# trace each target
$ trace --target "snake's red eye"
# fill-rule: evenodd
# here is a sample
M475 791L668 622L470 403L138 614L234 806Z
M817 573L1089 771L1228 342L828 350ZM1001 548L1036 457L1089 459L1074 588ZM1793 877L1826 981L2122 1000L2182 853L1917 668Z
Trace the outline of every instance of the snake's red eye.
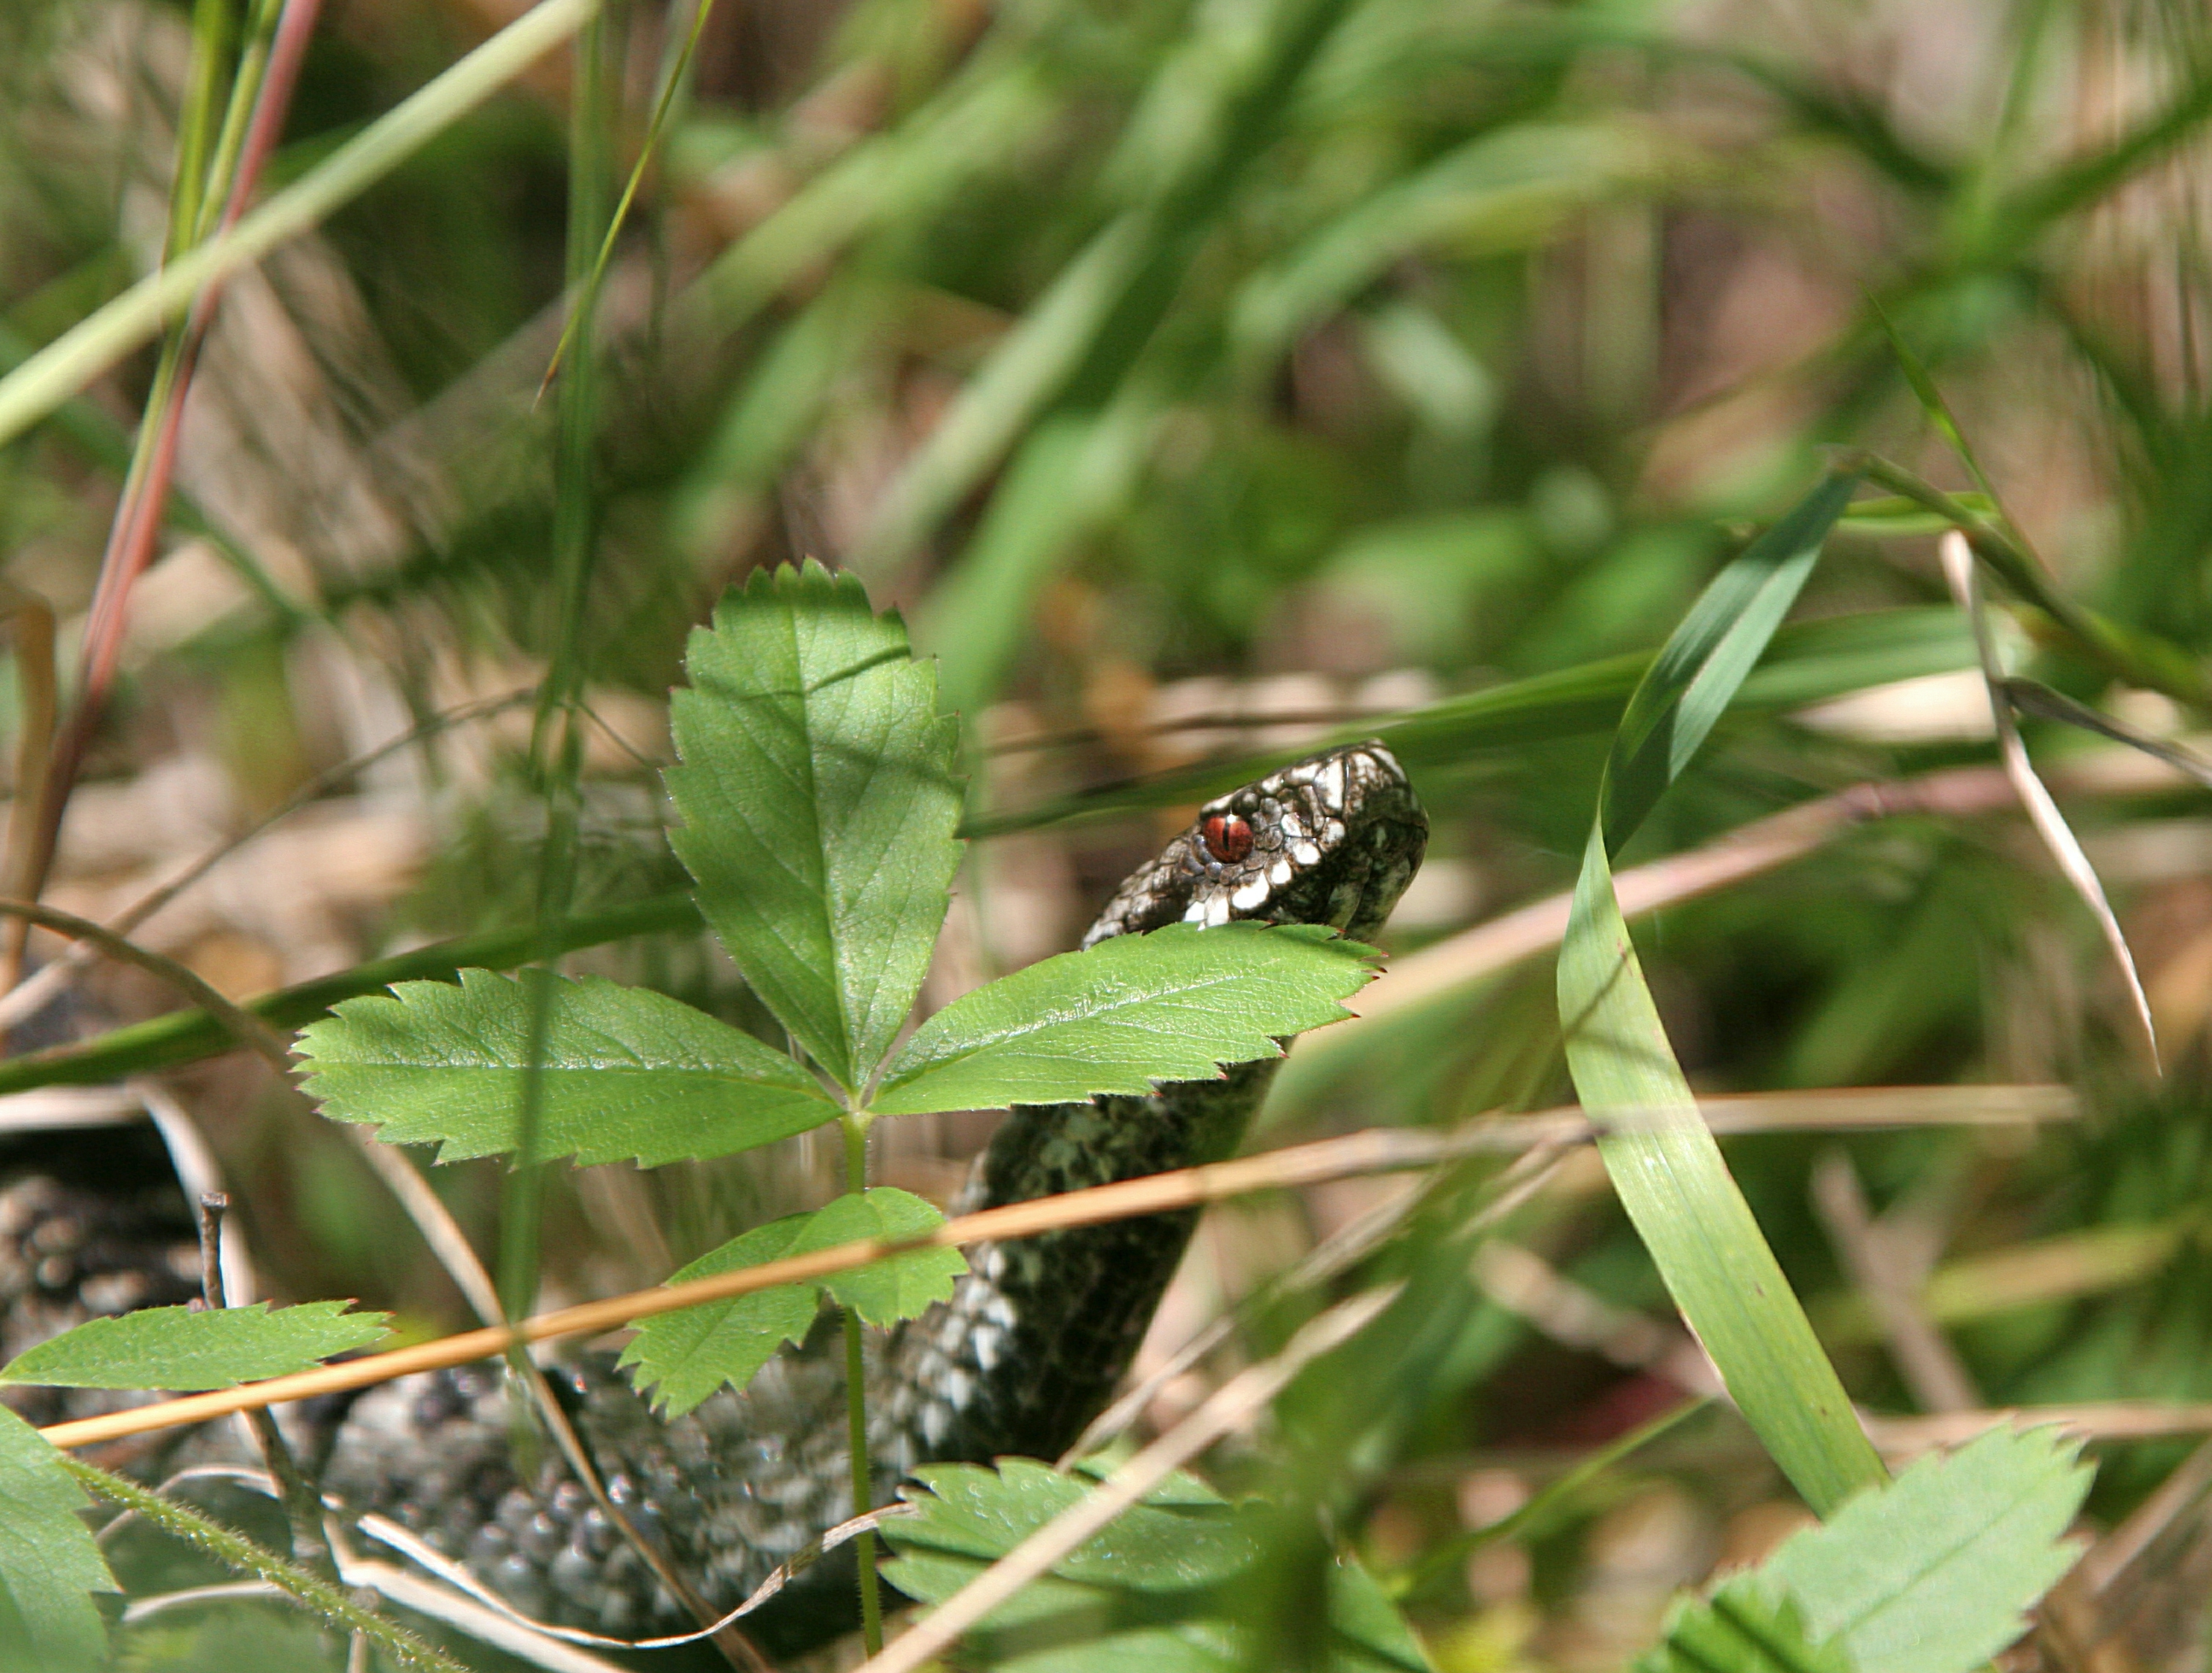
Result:
M1237 815L1214 815L1205 819L1200 833L1204 846L1214 858L1224 864L1234 864L1243 861L1250 852L1254 845L1254 833L1248 821Z

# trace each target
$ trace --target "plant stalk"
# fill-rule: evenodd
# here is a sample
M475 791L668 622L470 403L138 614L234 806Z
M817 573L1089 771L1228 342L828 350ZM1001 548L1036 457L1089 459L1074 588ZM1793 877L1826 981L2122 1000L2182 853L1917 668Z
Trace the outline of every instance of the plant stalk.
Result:
M854 1517L865 1516L873 1508L866 1409L865 1367L861 1322L855 1309L848 1305L842 1312L847 1363L847 1401L849 1447L852 1464L852 1510ZM861 1532L855 1541L864 1640L868 1657L877 1656L883 1648L882 1610L876 1564L876 1539L872 1530ZM866 1141L868 1118L863 1113L847 1112L842 1118L846 1148L848 1190L856 1195L866 1189Z

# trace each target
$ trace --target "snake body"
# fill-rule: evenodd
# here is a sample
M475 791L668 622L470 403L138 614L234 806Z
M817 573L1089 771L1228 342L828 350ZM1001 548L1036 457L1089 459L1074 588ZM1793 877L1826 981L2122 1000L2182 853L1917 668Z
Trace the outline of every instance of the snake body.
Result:
M977 1247L951 1298L873 1342L867 1361L873 1500L882 1504L918 1464L1059 1454L1103 1407L1126 1369L1189 1237L1195 1216L1182 1212ZM514 1464L507 1382L495 1366L408 1378L373 1389L321 1421L317 1450L325 1489L407 1528L532 1617L626 1638L682 1630L691 1623L650 1569L550 1451L527 1480ZM773 1359L742 1395L726 1390L674 1421L659 1420L603 1354L562 1366L553 1379L611 1497L712 1607L729 1609L851 1510L842 1356L826 1313L805 1343ZM1428 824L1400 767L1383 746L1369 742L1315 755L1218 800L1122 885L1085 937L1085 945L1182 920L1212 925L1238 919L1328 924L1357 939L1377 930L1420 863ZM1000 1127L959 1205L963 1210L1011 1203L1222 1158L1234 1149L1279 1064L1279 1058L1233 1066L1217 1079L1161 1086L1151 1094L1015 1109ZM772 1654L796 1654L855 1625L849 1546L804 1572L744 1625Z

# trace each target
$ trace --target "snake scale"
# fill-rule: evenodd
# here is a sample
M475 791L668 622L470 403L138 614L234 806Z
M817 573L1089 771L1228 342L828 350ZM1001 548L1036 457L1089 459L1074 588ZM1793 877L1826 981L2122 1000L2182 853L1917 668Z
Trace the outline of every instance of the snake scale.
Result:
M1103 1406L1126 1370L1195 1224L1186 1211L976 1247L951 1299L871 1343L868 1404L875 1502L923 1462L1057 1456ZM684 1631L691 1621L550 1448L527 1476L514 1462L507 1380L495 1365L404 1378L300 1418L328 1493L406 1527L533 1618L626 1638ZM850 1511L842 1355L827 1312L805 1343L772 1360L742 1396L726 1390L675 1421L658 1420L603 1353L581 1355L550 1373L612 1498L714 1609L729 1609ZM1214 926L1235 919L1328 924L1357 939L1377 931L1420 863L1428 822L1397 761L1371 741L1314 755L1212 803L1113 895L1083 944L1186 920ZM0 1341L9 1355L83 1315L185 1299L197 1258L147 1185L122 1189L112 1155L90 1179L31 1167L0 1190ZM1216 1079L1161 1086L1152 1094L1015 1109L999 1128L959 1203L963 1212L1219 1159L1234 1150L1280 1058L1235 1065ZM771 1655L797 1654L850 1629L856 1618L849 1544L811 1567L744 1623Z

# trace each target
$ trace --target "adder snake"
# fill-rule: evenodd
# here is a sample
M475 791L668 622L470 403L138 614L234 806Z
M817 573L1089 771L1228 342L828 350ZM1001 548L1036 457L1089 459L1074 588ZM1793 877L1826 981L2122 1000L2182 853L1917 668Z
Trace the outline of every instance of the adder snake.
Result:
M875 1342L870 1355L869 1439L876 1503L886 1502L906 1472L925 1462L1057 1456L1105 1403L1129 1362L1191 1234L1194 1215L1170 1214L975 1248L951 1299ZM527 1479L514 1462L507 1382L496 1366L408 1378L368 1391L344 1407L296 1415L329 1493L410 1530L532 1617L626 1638L685 1630L690 1620L550 1448ZM562 1365L552 1379L611 1494L708 1604L726 1610L848 1512L852 1502L841 1352L828 1314L805 1344L773 1360L743 1396L725 1391L678 1421L661 1422L601 1354ZM1371 742L1315 755L1218 800L1122 885L1085 936L1084 945L1184 920L1214 925L1237 918L1327 924L1358 939L1378 930L1420 862L1428 822L1395 760ZM144 1190L118 1196L112 1167L95 1181L28 1172L0 1191L0 1334L9 1354L82 1315L184 1299L192 1265L163 1241L159 1209ZM1010 1203L1218 1159L1234 1149L1278 1066L1279 1058L1233 1066L1217 1079L1165 1085L1149 1095L1015 1109L999 1129L967 1190L963 1209ZM807 1570L744 1625L771 1654L797 1653L850 1628L856 1615L849 1546Z

